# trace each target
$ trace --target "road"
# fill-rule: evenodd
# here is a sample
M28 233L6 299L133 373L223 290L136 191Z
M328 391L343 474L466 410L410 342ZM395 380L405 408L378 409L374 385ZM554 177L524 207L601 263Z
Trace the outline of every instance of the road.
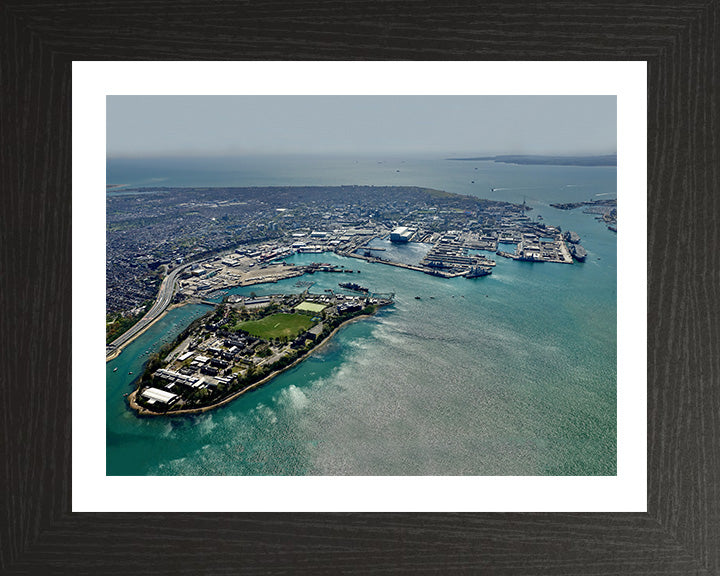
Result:
M106 355L108 356L114 353L137 334L143 330L150 324L160 316L169 304L174 293L175 284L178 274L192 264L187 264L173 270L163 281L160 286L158 296L155 302L149 311L137 323L111 343L106 346Z

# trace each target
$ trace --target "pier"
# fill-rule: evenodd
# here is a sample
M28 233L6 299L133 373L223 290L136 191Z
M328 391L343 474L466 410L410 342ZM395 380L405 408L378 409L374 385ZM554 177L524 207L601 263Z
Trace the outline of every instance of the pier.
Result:
M339 255L346 257L350 257L359 259L364 260L368 262L375 263L379 263L397 267L421 272L426 272L426 268L419 266L412 265L380 259L375 257L362 255L354 253L342 252L338 252Z

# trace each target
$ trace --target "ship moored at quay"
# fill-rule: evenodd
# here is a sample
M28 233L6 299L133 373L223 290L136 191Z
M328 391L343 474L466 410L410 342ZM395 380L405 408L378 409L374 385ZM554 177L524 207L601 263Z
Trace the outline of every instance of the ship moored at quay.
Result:
M339 283L338 285L342 288L352 291L367 294L369 291L369 289L352 282L348 282L346 283Z

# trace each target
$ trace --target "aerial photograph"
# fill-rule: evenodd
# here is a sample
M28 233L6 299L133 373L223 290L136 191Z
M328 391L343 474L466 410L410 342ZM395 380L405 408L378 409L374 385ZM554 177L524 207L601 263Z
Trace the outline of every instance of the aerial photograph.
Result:
M106 475L119 476L611 476L617 475L617 109L616 96L107 96L106 105Z

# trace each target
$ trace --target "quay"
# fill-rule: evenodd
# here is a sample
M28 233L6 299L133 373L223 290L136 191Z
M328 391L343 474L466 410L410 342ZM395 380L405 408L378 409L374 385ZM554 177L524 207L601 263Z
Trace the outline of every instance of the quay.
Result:
M350 252L338 252L339 255L346 257L350 257L359 259L374 263L379 263L397 267L427 273L427 269L423 267L396 262L385 260L371 256L367 256Z

